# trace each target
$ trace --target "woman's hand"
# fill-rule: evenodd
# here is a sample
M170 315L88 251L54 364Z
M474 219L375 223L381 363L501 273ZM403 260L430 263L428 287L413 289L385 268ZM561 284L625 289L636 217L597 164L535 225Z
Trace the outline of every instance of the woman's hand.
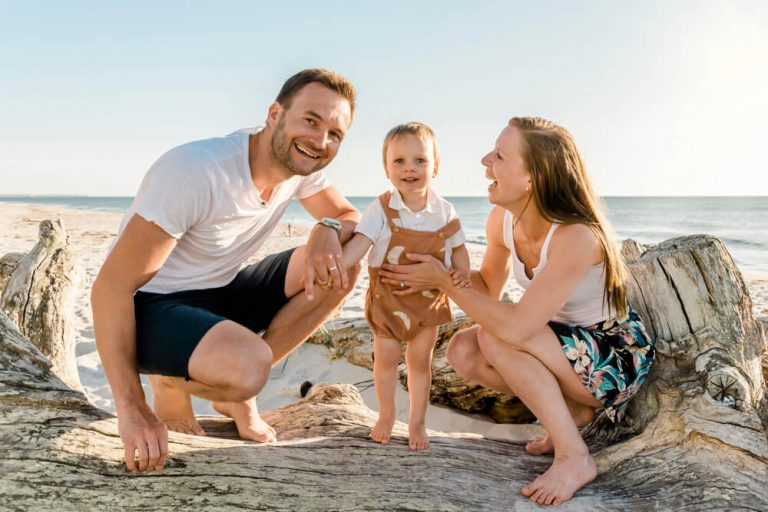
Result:
M406 295L427 290L437 289L444 291L452 286L452 279L448 271L442 262L430 255L411 253L405 255L415 263L404 265L394 265L385 263L379 274L384 282L400 289L393 291L393 295Z

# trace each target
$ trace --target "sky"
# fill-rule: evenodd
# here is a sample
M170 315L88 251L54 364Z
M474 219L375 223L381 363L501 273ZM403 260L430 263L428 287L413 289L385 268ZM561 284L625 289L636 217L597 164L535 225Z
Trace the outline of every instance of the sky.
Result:
M768 195L767 133L768 99L768 2L763 0L513 1L389 1L385 2L309 1L0 1L0 194L133 196L149 166L169 148L194 140L225 135L243 127L260 125L285 78L306 67L325 67L345 74L358 88L358 111L336 160L326 169L330 180L346 195L376 195L389 188L379 158L384 135L394 124L414 120L429 124L437 134L443 164L433 186L442 195L485 195L487 184L479 160L491 147L511 116L536 115L551 119L572 131L600 195Z

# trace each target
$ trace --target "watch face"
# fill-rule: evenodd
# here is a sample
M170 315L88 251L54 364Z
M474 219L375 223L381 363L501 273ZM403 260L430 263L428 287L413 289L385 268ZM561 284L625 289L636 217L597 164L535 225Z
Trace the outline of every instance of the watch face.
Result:
M341 224L337 219L331 218L326 218L328 217L321 219L321 223L329 227L339 230L341 229Z

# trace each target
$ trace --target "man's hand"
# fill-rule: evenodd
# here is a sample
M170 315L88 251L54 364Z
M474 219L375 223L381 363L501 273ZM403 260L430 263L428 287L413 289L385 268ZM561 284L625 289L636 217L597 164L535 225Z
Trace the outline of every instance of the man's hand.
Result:
M304 271L304 286L308 300L314 299L314 289L315 281L322 286L326 286L338 289L346 288L348 284L348 274L342 263L342 247L335 229L318 224L313 228L307 244Z
M168 432L166 426L159 421L146 403L139 405L132 405L118 410L118 431L125 448L124 459L127 469L133 473L144 471L160 471L164 466L168 453ZM138 467L136 463L136 451L138 451Z

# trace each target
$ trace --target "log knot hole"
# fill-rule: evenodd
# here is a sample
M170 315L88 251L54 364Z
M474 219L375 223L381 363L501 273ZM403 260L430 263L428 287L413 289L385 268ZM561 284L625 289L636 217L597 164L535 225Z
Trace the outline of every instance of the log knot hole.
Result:
M705 390L714 399L730 407L743 411L750 401L751 389L747 378L741 373L732 357L721 350L714 349L701 354L696 360L696 372L704 376Z

